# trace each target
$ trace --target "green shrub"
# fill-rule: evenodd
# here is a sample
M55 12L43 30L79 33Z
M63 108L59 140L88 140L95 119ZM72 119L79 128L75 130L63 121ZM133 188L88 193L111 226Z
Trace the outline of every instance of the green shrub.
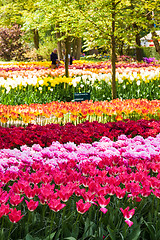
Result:
M160 60L160 54L159 56L158 51L157 53L155 47L144 47L142 48L143 56L143 57L147 57L147 58L151 57L152 58L153 57L158 60Z
M26 57L27 61L38 61L37 50L34 48L30 48L25 54L25 59Z
M152 58L154 57L156 60L160 60L160 55L156 51L155 47L142 47L142 53L143 57ZM135 48L133 48L126 51L127 56L128 55L134 57L135 55Z
M46 38L46 42L42 43L40 43L39 48L37 51L38 56L40 56L41 57L43 61L50 61L50 54L52 53L53 49L57 47L57 46L56 42L50 39L51 38Z
M23 32L22 32L20 27L17 25L15 25L11 27L0 28L0 58L7 61L14 60L18 61L26 59L24 57L25 50L26 52L26 47L22 39Z
M53 49L57 47L57 45L55 41L53 39L53 42L50 38L46 38L46 42L40 43L39 45L39 49L37 50L36 48L32 47L29 48L29 49L25 54L26 59L29 61L50 61L50 54L52 53Z

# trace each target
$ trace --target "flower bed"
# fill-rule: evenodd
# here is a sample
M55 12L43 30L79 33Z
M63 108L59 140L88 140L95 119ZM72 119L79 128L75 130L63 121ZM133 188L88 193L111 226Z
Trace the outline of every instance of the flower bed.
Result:
M53 141L57 141L61 143L74 142L75 144L86 143L92 143L99 140L105 136L113 140L117 140L119 135L124 134L130 138L134 137L139 135L145 138L150 137L148 136L154 137L160 133L160 120L158 121L154 120L150 120L150 121L142 119L137 121L130 120L114 122L110 122L105 124L96 122L91 122L93 123L87 121L81 124L76 125L76 126L71 123L68 123L62 126L58 124L49 124L44 126L36 125L29 125L26 127L16 127L12 126L11 128L6 128L0 127L0 149L7 148L18 148L23 145L31 146L34 144L38 144L42 147L46 147L51 145Z
M96 121L104 123L112 121L116 121L128 119L136 120L141 119L155 119L159 120L160 114L160 100L155 100L149 101L145 99L138 99L124 100L116 99L109 102L109 101L94 102L90 101L76 102L53 102L45 104L35 104L14 106L0 105L0 122L1 126L7 127L13 125L23 125L31 123L42 125L46 125L48 123L56 123L64 125L69 122L76 124L81 123L87 120L91 122Z
M90 92L91 98L94 101L111 100L111 71L109 62L97 63L87 63L79 64L82 62L75 62L69 69L70 78L64 78L64 65L55 70L49 69L49 63L37 63L37 66L35 63L25 64L26 63L19 64L17 63L8 65L4 64L0 65L0 103L7 104L13 105L17 104L43 103L54 101L70 101L74 99L74 92ZM117 63L116 75L117 87L117 97L122 99L127 98L137 98L158 99L160 98L160 64L132 63L128 64L122 63Z
M110 63L89 63L85 62L75 62L69 69L71 78L62 78L64 71L63 66L56 70L49 69L50 63L18 63L5 65L1 72L1 88L6 94L6 105L0 105L0 119L1 125L6 127L0 127L0 220L1 227L0 232L0 239L4 240L8 239L15 240L49 240L53 239L80 240L125 239L130 240L143 239L147 240L160 238L159 226L160 170L160 101L141 99L104 101L74 102L54 102L43 104L34 103L43 98L49 100L49 95L53 93L52 97L59 91L59 96L67 93L73 95L72 89L75 84L75 90L88 91L87 88L93 84L96 93L102 96L102 89L106 92L105 87L110 88ZM133 96L146 91L148 99L159 98L159 66L156 62L152 64L121 63L117 65L117 74L118 94L123 92L123 88L127 93L131 87ZM33 102L29 105L22 105L23 97ZM14 106L8 105L15 103L17 98L21 105ZM36 91L36 95L31 95Z
M0 154L3 159L1 163L1 192L0 201L1 205L0 209L1 219L1 235L5 240L9 230L9 238L16 239L28 237L32 238L43 239L51 238L58 239L60 236L64 238L71 236L75 239L84 239L92 235L94 239L107 239L112 231L117 239L121 236L132 239L136 231L137 236L152 236L155 230L150 229L147 223L150 220L155 229L159 222L158 207L160 194L159 187L159 166L160 158L159 156L160 136L144 138L139 136L131 139L122 134L115 143L105 136L98 142L91 144L81 144L77 146L73 143L61 144L57 142L53 142L51 146L43 149L38 145L34 145L30 148L24 145L20 150L0 150Z

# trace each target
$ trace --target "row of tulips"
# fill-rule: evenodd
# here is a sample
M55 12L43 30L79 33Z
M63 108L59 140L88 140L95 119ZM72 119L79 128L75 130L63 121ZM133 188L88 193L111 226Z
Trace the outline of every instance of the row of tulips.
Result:
M49 63L45 62L38 62L40 63L30 65L29 66L27 62L25 66L23 63L10 63L9 65L5 64L0 64L0 77L2 77L7 78L7 77L11 78L17 76L40 76L49 76L47 75L55 76L64 75L64 65L59 67L58 69L50 69L49 67ZM90 62L83 63L80 61L74 61L73 65L69 66L69 73L71 77L79 75L84 75L89 73L89 74L93 73L97 74L102 73L106 74L111 72L111 65L112 64L103 62L99 63L88 63ZM150 71L155 71L160 68L160 64L147 64L137 63L127 64L123 62L124 63L118 63L116 66L116 72L121 73L126 72L124 73L133 72L137 72L139 73L146 70L149 72Z
M1 70L6 69L8 69L9 68L11 72L13 66L14 69L15 68L24 69L29 68L42 67L46 67L46 68L50 67L51 63L52 62L39 62L41 61L37 62L38 61L34 62L1 62L0 67L1 65Z
M67 78L65 76L61 77L43 77L45 78L29 77L30 78L24 77L8 78L5 80L4 78L0 78L0 102L3 104L15 105L37 103L43 103L55 101L59 100L68 101L72 100L74 97L74 92L73 94L74 89L75 88L71 87L72 83L72 78Z
M140 119L159 119L160 115L160 100L154 100L150 101L145 99L131 99L125 100L115 99L111 101L91 102L93 101L71 102L54 102L43 104L18 105L14 106L8 105L0 105L0 120L1 126L8 127L12 125L21 125L31 123L42 125L49 123L53 123L64 124L72 121L75 125L83 122L87 120L91 122L96 121L104 123L113 121L117 121L127 119L137 120Z
M10 62L4 63L6 62L0 64L1 67L0 70L13 71L25 70L29 70L35 68L39 69L42 68L50 68L51 66L51 62ZM85 60L74 60L72 65L69 66L70 69L74 68L79 69L84 69L82 68L89 69L94 69L111 68L111 63L108 59L108 61L97 62ZM129 61L131 62L123 61L122 59L115 63L117 68L121 67L126 68L131 67L135 68L139 68L143 67L145 68L149 66L159 66L159 62L157 61L151 61L137 62ZM60 67L64 67L64 64L62 60L61 63Z
M94 84L91 84L90 77L87 81L87 83L80 81L78 84L76 81L76 87L74 87L72 83L65 83L65 80L70 81L70 78L67 79L59 77L61 78L55 78L50 81L50 78L46 78L49 80L46 85L40 86L37 83L36 86L31 85L23 86L20 85L16 87L12 87L7 84L6 88L0 86L0 100L1 104L8 105L16 105L25 104L38 103L42 104L54 101L68 101L66 102L74 101L74 94L81 93L85 93L90 94L90 99L93 101L103 101L108 100L109 102L112 98L111 89L111 83L106 83L105 80L95 80ZM139 99L146 99L151 100L156 99L160 99L160 78L156 79L147 82L134 80L134 81L130 83L128 79L124 79L122 83L117 83L117 98L124 99L130 99L134 98ZM39 80L40 83L45 81L43 80ZM55 84L58 83L58 85Z
M67 78L63 76L64 74L64 67L56 70L45 69L37 70L36 68L29 71L6 71L3 77L3 71L1 72L0 83L0 102L3 104L8 104L12 105L21 104L29 104L34 102L39 103L44 103L54 101L70 101L74 99L74 92L89 92L92 100L94 101L111 100L111 78L112 78L110 70L108 70L104 73L100 73L102 69L98 69L99 73L95 73L89 70L70 69L70 73L71 77ZM117 97L124 99L132 99L133 97L138 98L145 98L150 100L155 99L160 99L160 74L159 67L148 67L147 69L141 68L133 69L123 68L117 69L116 79L117 89Z
M116 79L117 97L124 99L140 98L152 100L153 99L160 99L160 68L148 71L143 69L142 68L139 72L135 71L125 71L116 73ZM112 100L111 91L111 87L112 77L111 73L104 74L100 73L99 74L85 75L75 77L70 84L72 84L74 88L74 92L90 92L91 98L94 101Z
M8 148L12 149L13 148L19 148L24 145L31 146L34 144L38 144L42 147L46 147L51 145L53 141L57 141L61 143L74 142L75 144L86 143L93 143L94 141L98 141L105 136L114 141L118 139L121 134L125 134L127 137L132 138L139 135L145 138L150 137L148 136L154 137L158 134L160 134L160 121L152 120L148 121L149 120L137 120L139 121L128 120L125 122L121 121L115 122L110 122L105 124L96 122L91 122L93 123L87 121L81 124L76 125L76 126L71 123L68 123L61 127L59 124L49 124L44 126L34 125L29 125L26 127L16 127L12 126L11 128L6 128L0 127L0 149Z
M0 150L0 155L3 160L0 164L1 168L0 176L1 180L0 187L0 221L1 225L0 234L2 240L7 239L35 239L39 240L60 239L93 239L97 240L106 239L147 239L159 239L159 235L160 187L160 159L159 155L160 147L160 134L155 137L149 137L145 139L141 136L137 136L131 139L124 135L119 136L115 143L107 137L103 137L100 141L92 144L81 144L77 146L75 143L71 143L61 144L57 142L53 142L51 146L43 149L39 144L35 144L30 148L25 145L19 150L15 149L11 150L7 149Z
M35 77L42 77L42 78L46 77L51 76L51 77L64 76L65 72L64 68L60 68L56 69L42 69L40 70L34 69L30 71L25 70L23 71L9 71L1 70L0 72L0 76L1 78L6 80L8 78L17 78L22 77L29 78L37 76ZM124 74L124 76L130 72L130 76L132 76L133 75L132 79L134 77L134 74L138 74L143 76L144 72L147 71L150 76L150 73L159 71L160 66L158 65L157 67L153 66L149 66L145 68L123 68L125 67L117 68L116 70L118 78L120 74ZM101 69L97 69L97 71L96 71L93 69L84 69L80 70L75 68L76 69L69 69L69 76L73 78L77 76L88 75L92 76L92 73L95 77L95 75L102 74L110 74L112 70L108 69L109 70L105 69L103 72Z
M67 83L76 87L79 83L87 85L92 86L97 82L103 81L108 84L110 85L111 83L111 73L105 74L99 74L93 73L87 75L87 74L77 77L73 78L59 77L60 78L46 77L29 76L27 77L19 76L15 76L12 78L7 78L1 77L0 80L0 87L6 89L8 94L11 89L15 89L25 87L29 85L30 86L35 86L38 90L38 87L48 86L53 87L60 84L61 83ZM117 82L120 84L125 80L129 80L127 85L132 83L137 80L137 86L139 86L141 81L147 83L154 80L158 80L160 76L160 72L159 69L154 69L149 71L145 70L141 70L138 72L123 72L121 73L117 72L116 75Z

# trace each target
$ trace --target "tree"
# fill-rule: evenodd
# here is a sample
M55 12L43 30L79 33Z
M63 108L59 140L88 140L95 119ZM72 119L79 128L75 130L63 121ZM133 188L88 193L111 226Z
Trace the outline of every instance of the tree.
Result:
M152 39L156 50L160 55L160 45L158 39L158 37L156 33L156 25L157 27L159 26L160 28L159 22L160 24L160 0L153 0L151 4L145 5L146 13L147 24L150 31L152 35Z
M37 18L39 18L43 15L44 16L43 21L39 24L39 28L41 29L45 28L46 29L50 29L52 25L53 29L52 34L57 36L58 37L57 41L58 45L58 53L59 57L61 57L62 43L64 43L65 51L65 75L67 76L69 75L68 70L68 54L71 54L71 48L72 40L76 38L80 39L82 35L82 29L81 24L82 24L79 18L78 12L76 9L75 5L74 0L52 0L54 1L46 0L42 0L35 5L35 7L38 6L36 13ZM47 7L50 6L49 8Z
M15 0L14 2L10 0L5 0L0 6L0 26L2 27L9 26L7 27L17 24L22 27L26 34L31 34L34 36L32 37L35 48L38 49L39 47L39 35L38 28L36 24L37 22L35 21L36 17L31 23L30 20L31 18L32 20L35 10L36 10L34 6L35 6L36 1L28 0L27 2L23 0ZM28 36L29 35L26 35L25 38L27 41ZM29 25L30 23L30 27Z
M106 49L111 49L112 77L112 98L117 98L116 89L116 83L115 79L116 73L116 51L121 44L121 52L123 51L122 46L134 45L136 48L137 61L142 59L141 52L140 39L142 30L148 31L152 31L153 39L157 50L159 53L159 44L155 32L153 23L157 25L160 19L160 0L141 0L138 2L135 0L60 0L36 0L33 2L32 0L28 0L27 3L23 0L15 0L12 7L12 0L7 0L0 4L0 16L2 16L0 23L1 25L6 24L11 21L13 23L17 19L18 23L22 22L23 28L26 30L34 32L34 37L35 47L39 48L39 38L43 35L44 40L47 32L52 34L53 38L57 38L59 57L60 59L62 56L62 49L65 45L66 54L71 53L71 45L73 49L72 51L74 56L76 55L75 49L80 53L82 36L85 41L85 43L89 48L94 47L102 47ZM65 59L65 73L68 77L68 56ZM2 9L6 9L7 17L3 13ZM154 17L153 19L152 12L154 12ZM17 13L15 13L15 9L17 9ZM77 48L76 47L76 42L78 43Z
M138 61L142 61L142 54L140 40L142 31L147 31L150 27L151 31L151 25L148 24L146 12L151 11L149 12L156 11L156 21L158 21L160 14L159 7L160 9L160 0L147 0L149 1L141 0L138 2L135 0L129 0L125 1L121 0L93 0L95 1L87 0L76 0L78 8L81 14L81 19L86 22L85 26L87 34L85 35L86 41L90 47L100 46L107 48L108 43L111 49L112 78L112 98L116 98L116 84L115 79L116 67L115 63L116 59L116 49L119 44L119 41L123 43L123 46L135 46L136 50L136 56ZM157 39L155 38L155 42L157 43ZM155 37L155 33L153 32L153 33Z
M151 32L153 37L153 41L157 47L158 49L158 42L155 31L155 27L154 26L159 23L160 17L160 1L158 0L141 0L137 2L136 0L130 0L131 2L131 9L128 21L129 24L132 23L134 29L136 41L136 57L138 61L141 61L142 59L142 52L140 43L140 39L142 36L142 32L148 33L146 32ZM153 18L153 14L155 11L155 15Z
M0 6L0 27L7 27L12 26L16 24L21 25L23 24L22 19L22 14L21 9L22 11L21 4L18 7L13 1L9 0L3 0L5 1L1 1Z
M78 8L80 13L79 16L82 21L86 23L84 27L85 27L87 34L85 37L91 45L90 46L94 47L98 43L102 44L103 47L108 48L108 44L110 46L111 52L112 75L112 97L113 99L117 97L116 84L116 78L115 80L116 72L116 48L117 40L121 38L124 42L128 41L124 27L124 19L128 19L126 17L128 13L129 9L129 1L117 0L93 0L95 1L87 0L80 0L82 1L77 0L77 10Z
M131 29L131 22L134 29L134 30L136 42L136 57L138 61L142 61L142 54L140 42L140 38L142 37L142 33L143 33L147 34L148 32L152 32L152 37L156 50L160 52L160 46L159 48L158 38L155 31L155 26L159 26L158 25L160 21L160 0L141 0L137 2L136 0L130 0L131 4L131 10L128 19L129 28Z

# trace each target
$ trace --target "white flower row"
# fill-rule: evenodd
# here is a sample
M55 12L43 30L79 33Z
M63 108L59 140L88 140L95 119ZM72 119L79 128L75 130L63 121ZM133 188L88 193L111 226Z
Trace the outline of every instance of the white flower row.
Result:
M140 80L147 81L149 81L153 79L157 79L160 78L160 70L158 69L155 70L157 71L150 71L146 70L145 72L142 68L139 73L130 71L131 72L124 72L122 73L116 72L116 78L118 82L119 83L123 83L124 79L127 79L132 82L135 80L137 81L137 85L140 85ZM104 81L108 84L111 85L112 76L111 73L104 74L102 73L99 74L93 73L90 75L85 75L79 76L73 79L72 83L74 87L76 87L78 83L83 83L87 85L92 85L98 80L99 82L103 80Z
M118 82L119 83L123 83L124 79L127 79L132 82L132 81L137 80L137 85L140 85L140 80L149 81L153 79L156 79L160 78L160 69L156 68L158 69L152 70L148 70L140 69L139 72L133 71L132 70L128 71L124 70L124 72L120 73L117 70L116 74L116 78ZM39 80L37 76L33 76L29 75L28 77L18 76L16 76L16 75L11 78L8 77L7 79L0 77L0 87L2 87L6 89L6 93L9 93L10 90L16 88L19 86L27 87L25 86L29 85L36 86L38 83L39 87L39 91L43 85L43 79ZM75 88L77 84L81 83L83 88L83 84L89 85L93 85L97 81L99 82L103 81L110 85L111 85L111 81L112 77L111 73L102 73L96 74L98 73L87 72L87 74L83 75L73 78L72 83Z
M37 83L37 77L35 76L31 77L33 76L24 77L20 76L14 76L13 78L9 78L5 79L2 77L0 77L0 87L2 87L6 89L6 93L9 93L10 90L18 87L18 86L22 86L26 87L28 85L34 85L34 87Z

